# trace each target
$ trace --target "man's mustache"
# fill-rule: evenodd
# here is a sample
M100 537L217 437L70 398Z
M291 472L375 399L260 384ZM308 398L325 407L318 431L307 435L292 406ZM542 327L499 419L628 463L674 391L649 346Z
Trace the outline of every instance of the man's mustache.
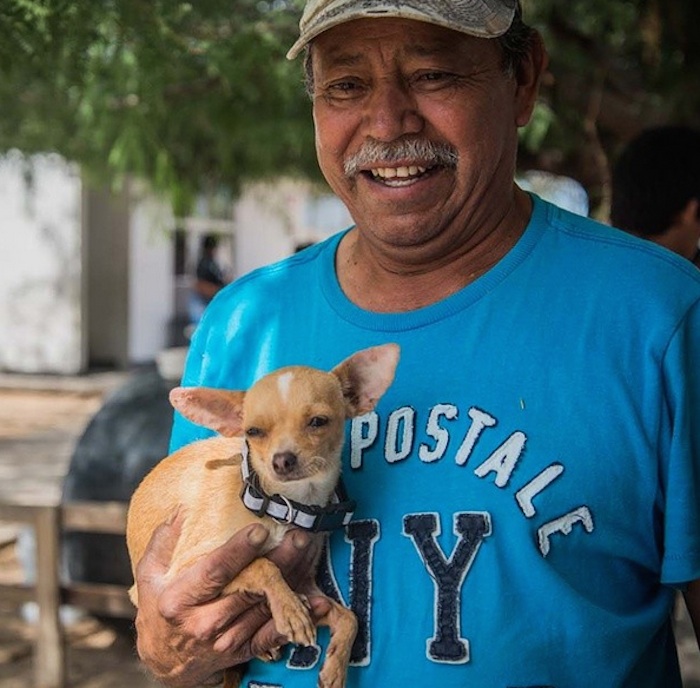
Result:
M432 142L428 139L400 139L392 142L383 142L372 139L367 140L358 151L344 161L344 169L346 176L350 177L354 176L364 169L383 166L400 161L404 162L408 161L413 165L419 165L427 168L439 166L455 168L459 156L457 149L448 144Z

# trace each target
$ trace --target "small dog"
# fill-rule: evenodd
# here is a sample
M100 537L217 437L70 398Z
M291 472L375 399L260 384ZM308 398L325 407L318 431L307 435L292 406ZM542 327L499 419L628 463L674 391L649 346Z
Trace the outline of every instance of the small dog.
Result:
M233 534L251 523L262 522L270 533L266 543L267 552L279 544L289 528L300 527L310 531L316 554L314 568L296 592L290 589L276 566L265 557L257 559L226 587L223 594L244 591L265 596L278 632L299 645L313 645L317 636L307 601L307 595L322 595L314 580L326 532L350 521L355 504L346 498L340 479L345 420L370 412L392 383L399 356L399 347L393 343L358 351L328 373L311 367L293 366L280 369L260 379L247 392L202 388L175 388L170 395L171 404L191 421L218 431L219 436L192 443L171 454L154 467L134 493L129 506L127 522L127 544L134 574L155 529L173 516L178 509L184 513L182 528L167 575L171 577L200 557L225 543ZM318 685L327 688L342 688L358 624L352 612L329 598L332 610L316 624L329 626L332 635ZM242 678L242 669L233 666L225 672L224 688L237 688ZM130 589L131 600L138 606L137 585ZM280 650L263 659L278 659Z

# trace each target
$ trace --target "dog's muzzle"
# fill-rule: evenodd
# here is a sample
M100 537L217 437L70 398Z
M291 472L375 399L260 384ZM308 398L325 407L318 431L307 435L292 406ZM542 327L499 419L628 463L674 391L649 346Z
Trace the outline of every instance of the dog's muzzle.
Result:
M341 478L339 481L330 503L326 506L308 505L297 502L279 494L268 495L261 487L259 477L250 465L248 457L248 447L246 442L242 455L241 469L243 480L241 498L244 504L250 511L258 516L269 516L279 523L296 526L311 532L331 531L347 525L352 519L356 506L356 501L349 499Z

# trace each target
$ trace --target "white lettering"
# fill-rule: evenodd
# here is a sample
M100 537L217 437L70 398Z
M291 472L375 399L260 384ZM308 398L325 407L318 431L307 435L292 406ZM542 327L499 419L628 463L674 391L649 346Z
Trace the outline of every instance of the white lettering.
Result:
M419 457L422 461L427 463L439 460L444 456L450 437L448 430L440 425L440 418L443 417L449 420L455 419L458 415L458 411L457 407L451 404L438 404L431 410L427 425L426 431L429 436L435 439L435 445L432 450L427 444L421 444L418 451Z
M501 489L506 486L515 467L522 453L526 440L525 434L517 430L501 445L480 466L476 468L474 472L478 477L483 478L490 472L496 472L495 485Z
M408 457L412 450L413 442L415 419L415 411L409 407L405 407L392 412L388 420L385 448L385 455L386 459L389 463L393 463L403 460Z
M457 465L464 465L468 460L482 432L485 428L495 426L497 422L491 415L475 407L468 410L468 416L472 419L472 423L456 455L455 460Z
M536 514L536 510L532 502L533 498L545 489L550 484L564 472L564 466L556 462L545 469L526 484L526 485L516 492L515 497L523 513L527 518L531 518Z
M358 469L362 467L363 455L363 450L371 446L376 440L378 432L378 417L375 412L371 412L362 416L353 419L351 424L350 437L350 464L352 469Z
M543 557L547 556L551 548L550 541L551 535L558 532L567 535L571 533L574 525L580 522L587 533L591 533L594 529L594 524L592 515L588 507L582 506L571 512L544 525L538 529L538 543L540 551Z

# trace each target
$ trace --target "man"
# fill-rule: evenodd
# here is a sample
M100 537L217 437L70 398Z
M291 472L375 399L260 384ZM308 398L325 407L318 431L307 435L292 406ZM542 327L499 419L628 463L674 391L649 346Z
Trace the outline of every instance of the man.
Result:
M206 307L217 293L227 284L227 280L222 269L217 260L216 255L219 242L218 237L213 234L207 234L201 238L200 256L197 263L194 280L190 296L190 321L194 326L199 322Z
M700 250L698 246L700 239L700 130L682 126L662 126L645 130L629 143L620 156L613 170L611 221L614 226L664 246L700 266Z
M360 622L347 684L352 687L397 686L503 688L554 686L560 688L681 686L669 616L677 586L683 589L697 629L700 624L700 490L698 469L700 373L690 360L700 344L700 276L679 260L670 260L657 247L561 210L521 191L513 182L518 128L528 122L547 60L540 37L523 24L516 0L449 1L311 0L306 8L291 58L305 48L320 167L355 219L356 226L283 262L244 277L214 298L193 341L183 384L246 388L264 372L292 362L328 368L356 349L393 340L402 347L396 380L373 413L352 423L345 460L345 484L358 505L353 523L331 537L330 558L320 575L324 587L353 607ZM142 604L137 620L139 655L168 686L215 685L221 670L283 643L257 601L218 596L225 583L254 556L266 533L255 527L169 583L163 577L178 531L178 518L158 531L138 573ZM318 669L315 651L290 648L278 663L251 662L245 687L313 686ZM272 555L292 579L305 553L306 535L298 530ZM172 448L204 436L202 430L177 417ZM653 290L640 275L656 276Z

